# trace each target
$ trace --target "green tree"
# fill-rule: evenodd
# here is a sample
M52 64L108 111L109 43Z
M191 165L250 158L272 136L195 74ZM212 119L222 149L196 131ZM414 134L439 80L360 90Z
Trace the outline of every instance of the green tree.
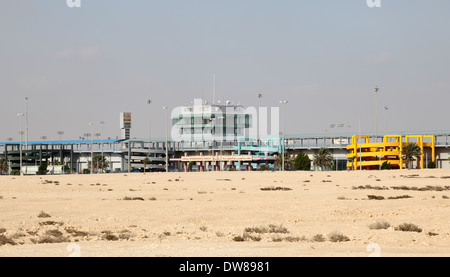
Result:
M387 170L391 169L391 164L388 162L386 161L385 160L381 166L381 170Z
M290 169L292 167L293 163L292 159L291 158L286 151L284 154L284 169ZM279 155L275 161L274 164L274 166L279 168L280 169L283 162L282 161L282 155Z
M412 167L412 162L414 157L418 158L417 159L422 155L421 150L419 146L417 143L411 142L402 148L402 153L403 158L406 162L407 169Z
M62 171L66 174L70 174L71 172L70 166L69 165L66 165L62 166Z
M107 162L105 157L100 154L97 154L93 156L93 170L101 170L105 169L109 167L109 163ZM91 162L88 163L88 167L90 170L91 166Z
M9 168L7 160L5 158L1 158L0 161L0 174L7 173Z
M144 166L144 175L146 171L146 165L151 162L149 158L147 157L145 158L144 158L142 162L143 162Z
M325 167L328 167L333 165L333 157L328 148L322 147L318 150L318 152L314 154L314 164L315 166L319 166L321 169L323 171Z
M37 174L40 175L46 175L48 171L47 168L48 164L47 166L47 162L41 162L40 167L39 165Z
M311 161L307 154L301 153L299 153L295 158L293 162L293 168L297 170L301 170L308 171L311 169Z

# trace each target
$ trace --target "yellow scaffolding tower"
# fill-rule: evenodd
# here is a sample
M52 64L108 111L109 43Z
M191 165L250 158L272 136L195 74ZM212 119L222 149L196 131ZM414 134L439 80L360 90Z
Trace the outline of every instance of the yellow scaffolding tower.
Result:
M408 135L404 137L401 135L387 135L383 137L383 142L370 143L370 137L366 135L354 135L352 138L352 143L346 147L349 152L347 155L347 159L352 161L347 163L347 167L355 170L360 169L379 169L384 162L388 162L391 166L391 168L396 168L400 169L404 168L404 162L402 153L402 149L410 142L415 142L420 147L422 155L417 163L417 168L424 168L424 149L431 149L431 158L434 163L435 159L435 139L434 135ZM431 142L425 142L425 139L431 139Z

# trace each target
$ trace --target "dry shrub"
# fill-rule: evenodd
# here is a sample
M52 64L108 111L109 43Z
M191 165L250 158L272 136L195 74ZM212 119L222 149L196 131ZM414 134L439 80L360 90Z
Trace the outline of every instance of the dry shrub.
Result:
M45 235L49 236L60 237L64 234L63 233L57 229L52 229L54 230L47 230L45 233Z
M50 225L50 226L55 225L60 226L64 224L63 222L49 221L45 221L43 222L39 222L39 225L43 226Z
M271 187L266 187L260 188L260 190L265 191L273 191L277 190L286 191L292 190L291 188L285 187L277 187L269 186Z
M400 195L402 196L388 197L388 199L401 199L410 198L414 198L412 196L406 195Z
M259 234L266 233L284 233L282 234L289 233L289 232L285 226L279 225L269 224L268 227L263 226L257 227L248 227L244 229L245 232L252 233L261 233Z
M395 228L396 231L414 232L419 232L419 233L423 230L416 225L411 223L404 223L396 227Z
M43 211L41 211L40 214L39 213L37 217L40 218L47 218L52 217L47 213L46 213Z
M139 200L144 201L144 198L140 197L130 197L126 196L122 199L125 200Z
M58 237L50 236L44 236L42 237L41 237L37 240L32 239L30 240L34 243L42 244L43 243L57 243L68 242L69 240L69 239L62 236Z
M390 225L387 221L381 220L383 221L378 221L369 225L368 224L369 229L386 229L390 227Z
M315 242L324 242L326 240L325 237L321 234L317 234L313 236L312 241Z
M75 237L80 237L80 236L84 237L89 235L88 234L87 232L80 231L73 228L69 228L65 229L65 231Z
M346 236L339 232L336 231L329 234L328 237L331 242L341 242L350 241L350 239Z
M367 195L369 200L383 200L384 198L383 196L369 195Z

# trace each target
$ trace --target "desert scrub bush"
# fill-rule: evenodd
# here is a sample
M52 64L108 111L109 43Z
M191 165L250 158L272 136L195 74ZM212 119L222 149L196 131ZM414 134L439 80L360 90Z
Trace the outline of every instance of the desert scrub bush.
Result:
M284 233L282 234L289 233L289 232L285 226L279 225L269 224L268 227L263 226L257 227L248 227L244 229L245 232L250 233L261 233L259 234L266 233Z
M0 246L8 244L12 245L16 245L16 244L11 238L4 236L6 235L1 234L0 237Z
M64 234L63 233L57 229L53 229L51 230L47 230L45 233L45 235L49 236L60 237Z
M289 242L293 242L304 241L307 239L304 237L298 237L288 236L284 238L284 241Z
M103 235L103 238L109 241L116 241L120 239L110 231L103 231L101 232L105 235Z
M277 190L286 191L292 190L291 188L285 187L277 187L269 186L271 187L266 187L260 188L260 190L265 191L273 191Z
M71 228L66 228L65 231L71 235L75 237L79 237L81 236L83 237L88 236L88 233L86 232L80 231L70 227Z
M367 195L368 199L371 200L383 200L384 198L383 196L369 195Z
M52 217L47 213L46 213L43 211L41 211L38 215L37 217L40 218L47 218Z
M272 238L272 242L282 242L283 240L283 238L277 236Z
M253 241L261 241L262 238L260 236L252 235L246 232L243 232L245 233L241 236L235 236L233 237L233 241L240 242L252 240Z
M199 229L204 232L207 231L207 227L205 226L201 226Z
M332 242L341 242L350 241L350 239L346 236L343 234L339 232L335 231L336 232L333 232L328 235L328 239Z
M402 199L409 198L413 198L412 196L406 195L400 195L402 196L398 196L388 197L388 199Z
M245 233L243 234L244 240L260 241L261 241L262 238L259 236L251 235L247 233Z
M367 185L363 186L361 185L357 187L355 186L352 187L353 190L361 189L365 189L382 190L388 190L390 189L384 186L383 187L379 186L375 186Z
M286 227L285 227L281 225L277 226L278 225L269 224L269 233L282 233L284 234L289 233L289 232Z
M395 190L406 190L423 191L443 191L450 190L450 186L443 186L445 187L439 186L432 186L428 185L428 186L420 188L416 187L398 186L392 186L391 188Z
M67 238L62 236L58 237L50 236L42 236L44 237L39 237L37 240L33 239L31 239L32 242L36 244L51 243L58 243L67 242L70 240Z
M6 232L6 229L4 228L0 228L0 233L2 233Z
M49 221L45 221L43 222L39 222L39 225L42 226L51 225L55 225L60 226L64 224L63 222Z
M34 243L42 244L43 243L57 243L68 242L69 240L68 238L64 237L62 232L56 229L52 229L54 230L47 230L44 234L44 236L40 237L37 239L32 239L30 240Z
M378 221L369 225L368 226L369 229L377 229L375 230L382 229L386 229L390 227L390 225L387 221L381 220L383 221Z
M125 200L139 200L144 201L144 198L140 197L130 197L126 196L122 199Z
M321 234L317 234L313 236L312 241L315 242L324 242L326 240L325 237Z
M242 236L234 236L232 240L237 242L241 242L245 241L245 238Z
M417 225L409 223L404 223L394 228L397 231L414 232L419 232L419 233L423 230L417 226Z
M244 232L249 233L258 233L262 234L263 233L267 233L269 232L267 227L262 226L260 227L248 227L244 229Z

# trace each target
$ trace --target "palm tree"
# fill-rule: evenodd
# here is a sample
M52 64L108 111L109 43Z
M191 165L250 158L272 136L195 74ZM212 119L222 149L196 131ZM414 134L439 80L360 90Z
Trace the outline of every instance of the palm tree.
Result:
M143 162L144 166L144 175L146 171L146 166L149 162L150 164L150 160L147 156L146 158L144 158L142 162Z
M105 157L100 154L97 154L93 156L93 167L94 171L97 170L102 170L108 167L109 167L109 163L107 162ZM88 167L89 169L90 167L91 162L89 160Z
M0 174L4 174L3 173L8 171L8 163L6 159L4 158L0 158Z
M284 168L287 169L291 168L293 163L292 159L291 158L286 151L284 154ZM282 159L282 155L279 155L276 159L273 166L281 168L282 163L283 165Z
M314 154L314 165L319 166L323 172L324 167L331 166L332 166L333 162L333 157L329 151L329 149L324 147L321 147L318 151L318 152Z
M411 142L407 144L407 145L403 147L402 151L403 159L405 159L407 168L410 168L412 165L413 158L416 157L417 159L422 155L421 150L419 146L417 143Z

